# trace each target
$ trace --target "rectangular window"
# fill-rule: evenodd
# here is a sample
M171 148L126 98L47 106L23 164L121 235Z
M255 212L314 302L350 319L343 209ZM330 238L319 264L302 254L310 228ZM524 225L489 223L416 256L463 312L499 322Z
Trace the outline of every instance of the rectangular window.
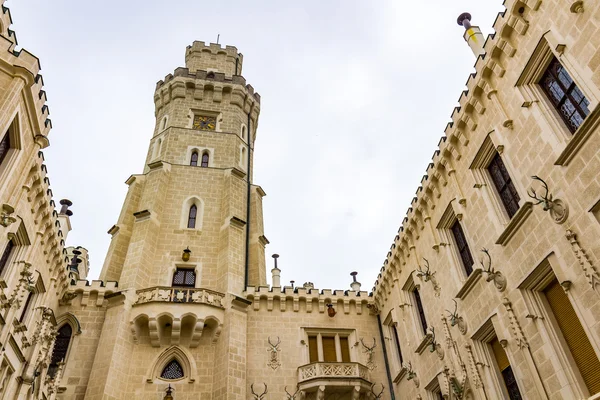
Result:
M34 292L30 291L28 294L27 298L23 307L21 315L19 319L19 322L22 323L25 319L26 315L27 317L28 312L32 299L34 295Z
M172 286L187 287L195 287L196 274L194 270L192 269L177 268L175 273L173 276Z
M4 136L0 142L0 165L2 164L6 157L11 147L10 134L10 130L7 130Z
M347 335L334 333L310 334L308 337L309 359L309 363L318 362L351 362L350 353L349 339Z
M417 288L416 287L413 291L415 302L416 307L418 312L419 321L420 321L423 332L423 334L427 334L427 324L424 311L419 292Z
M503 378L504 384L509 396L509 400L521 400L522 398L508 358L504 349L496 337L494 337L489 343L492 349L492 352L499 370Z
M0 274L2 274L7 266L13 252L15 245L14 240L9 240L0 258Z
M461 225L457 219L452 226L451 229L463 266L468 277L473 271L473 266L474 262L463 231Z
M560 330L590 394L595 394L600 392L600 362L580 321L564 290L555 278L543 291Z
M589 113L589 101L577 86L566 70L555 56L553 57L539 83L541 87L567 126L569 130L573 133L577 130Z
M400 344L398 332L396 327L394 323L392 326L392 334L394 338L395 344L401 368L403 364L403 358L401 349Z
M500 154L496 153L489 165L488 170L492 181L509 216L511 218L515 215L519 208L519 202L520 198L516 190L509 174L500 156Z

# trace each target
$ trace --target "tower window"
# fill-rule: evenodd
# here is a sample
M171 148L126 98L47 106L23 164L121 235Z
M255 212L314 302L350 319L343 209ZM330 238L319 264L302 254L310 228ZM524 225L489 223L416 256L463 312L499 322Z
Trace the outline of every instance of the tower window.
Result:
M193 151L191 155L190 164L190 166L197 166L198 164L198 160L199 156L197 151Z
M180 379L184 377L184 372L182 367L177 360L174 359L166 365L161 373L160 377L164 379L173 380Z
M191 229L194 229L196 225L197 211L197 206L194 204L192 204L189 210L188 222L187 227Z
M547 68L539 83L572 134L577 130L589 113L589 101L577 86L566 70L558 60L554 57Z
M519 202L520 198L516 190L509 174L499 154L497 152L488 167L489 172L493 183L510 218L511 218L515 215L519 208Z
M473 271L473 266L474 262L463 231L461 225L457 219L453 225L452 224L451 230L454 237L461 260L464 268L468 277Z
M12 254L15 244L13 240L9 240L7 244L1 257L0 258L0 274L2 274Z
M27 315L32 299L34 296L34 292L32 291L31 290L28 294L27 298L23 307L23 309L21 315L19 319L19 322L22 323Z
M53 376L57 371L59 362L64 361L66 358L72 334L72 330L71 326L67 323L58 330L58 334L55 340L54 347L52 354L51 360L48 371L48 375Z
M391 329L392 327L392 335L394 336L394 340L399 360L401 367L403 364L403 358L400 344L398 332L395 324L392 324Z
M555 278L543 291L563 337L587 388L592 395L600 392L600 362L592 345L569 299L558 281Z
M10 132L10 130L7 130L4 136L0 142L0 164L2 164L6 157L11 147Z
M422 303L418 289L415 287L413 291L414 298L416 307L418 312L419 321L420 321L423 332L423 334L427 334L427 329L428 327Z
M201 167L208 167L209 161L209 156L208 152L203 152L202 157L201 163Z
M196 275L195 270L191 269L177 268L175 273L173 276L172 286L187 287L195 287Z

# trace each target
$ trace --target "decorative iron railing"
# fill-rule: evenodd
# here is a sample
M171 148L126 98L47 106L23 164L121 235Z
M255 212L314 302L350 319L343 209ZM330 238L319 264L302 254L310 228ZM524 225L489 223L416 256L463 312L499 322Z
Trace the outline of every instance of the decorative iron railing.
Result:
M345 379L358 378L369 381L369 371L367 367L359 363L353 362L348 363L340 362L317 362L298 367L298 383L317 378L321 379L336 378L343 378Z
M138 297L134 305L152 302L190 303L203 304L210 305L223 308L224 294L211 290L200 288L188 288L166 287L159 286L138 290L136 293Z

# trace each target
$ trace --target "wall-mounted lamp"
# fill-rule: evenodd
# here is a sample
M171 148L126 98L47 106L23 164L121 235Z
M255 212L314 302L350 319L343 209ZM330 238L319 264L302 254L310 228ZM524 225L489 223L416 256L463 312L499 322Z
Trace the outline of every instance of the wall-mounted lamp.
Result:
M183 250L182 259L185 262L189 261L191 253L191 251L188 246L187 248Z
M327 308L328 308L327 310L328 316L333 318L336 314L336 312L334 308L333 304L326 304Z
M166 391L166 396L165 394L164 400L173 400L173 398L172 393L174 389L169 384L168 388L164 391Z

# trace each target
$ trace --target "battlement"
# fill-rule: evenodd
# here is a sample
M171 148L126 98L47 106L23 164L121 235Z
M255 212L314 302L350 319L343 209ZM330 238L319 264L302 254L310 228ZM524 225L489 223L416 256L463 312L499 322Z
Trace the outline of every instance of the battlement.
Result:
M366 312L373 302L372 296L367 291L337 290L325 289L321 290L312 288L296 287L294 288L290 286L280 287L259 286L259 287L250 286L246 288L245 297L249 300L253 301L253 307L256 312L263 307L268 311L273 311L274 304L281 312L290 311L296 312L303 311L311 314L314 306L319 313L324 313L327 309L327 304L331 304L336 308L336 312L342 312L345 314L350 314L352 305L358 315Z
M194 41L192 45L187 47L185 57L186 66L192 73L198 70L203 70L209 72L217 72L224 73L226 76L241 75L242 69L243 55L239 53L236 47L226 45L224 49L220 44L211 43L207 45L202 41Z
M104 303L105 298L117 292L118 292L118 282L112 281L92 280L91 283L86 280L78 280L78 281L70 285L60 301L60 305L71 305L73 300L79 296L81 296L81 306L89 306L94 305L97 307L101 307Z

